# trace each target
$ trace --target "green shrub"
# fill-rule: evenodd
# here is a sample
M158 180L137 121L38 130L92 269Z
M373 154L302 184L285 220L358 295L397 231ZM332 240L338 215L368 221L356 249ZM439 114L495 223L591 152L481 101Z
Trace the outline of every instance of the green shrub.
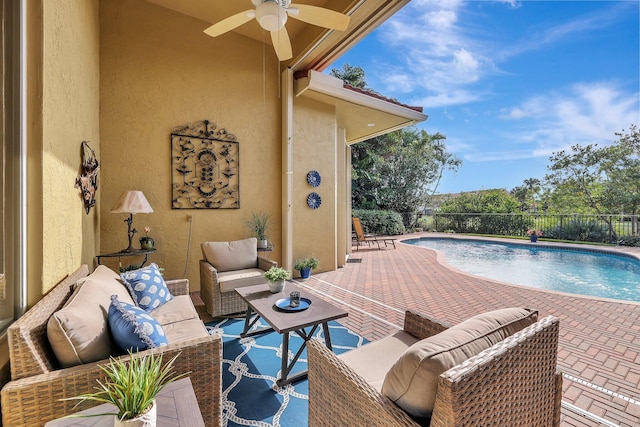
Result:
M619 245L623 246L640 247L640 237L636 236L622 236L619 240Z
M594 242L609 243L609 231L608 227L593 220L581 220L577 219L561 225L558 225L545 232L545 237L562 240L569 240L589 242Z
M401 215L393 211L379 210L372 210L354 209L352 213L353 217L360 218L364 231L363 232L381 235L399 235L403 234L405 229L403 223Z

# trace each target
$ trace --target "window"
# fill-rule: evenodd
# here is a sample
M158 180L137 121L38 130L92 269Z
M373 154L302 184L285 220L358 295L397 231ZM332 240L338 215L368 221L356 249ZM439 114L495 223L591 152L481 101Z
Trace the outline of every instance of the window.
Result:
M24 168L22 150L22 140L20 130L20 62L20 7L23 2L3 1L0 10L2 25L0 31L0 56L2 56L2 65L0 78L2 83L2 121L0 125L0 140L1 144L0 157L1 172L0 179L0 331L4 330L22 311L22 266L24 235L22 217L22 197L24 186L23 172Z

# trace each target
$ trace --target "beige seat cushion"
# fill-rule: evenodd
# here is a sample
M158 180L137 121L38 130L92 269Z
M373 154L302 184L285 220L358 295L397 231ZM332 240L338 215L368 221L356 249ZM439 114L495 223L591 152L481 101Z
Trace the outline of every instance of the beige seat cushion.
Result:
M154 319L160 323L163 327L170 324L193 319L199 319L198 314L192 302L190 295L179 295L174 297L171 300L151 311L150 313Z
M485 313L473 317L438 334L415 343L400 357L387 373L382 388L382 393L415 418L430 416L434 405L439 375L537 321L537 312L523 308L508 308Z
M409 347L418 341L418 339L404 331L399 331L377 341L372 342L350 351L338 355L339 358L352 369L369 384L373 386L377 391L381 391L384 379L391 366L396 362Z
M163 325L163 329L166 335L168 342L172 344L198 338L206 337L209 335L207 330L203 323L200 319L191 319L173 323L167 325Z
M112 354L119 354L118 350L111 338L108 325L108 313L112 295L118 295L119 300L133 304L133 300L127 290L119 280L119 275L104 266L99 267L90 275L78 282L75 290L63 308L52 315L47 323L47 331L48 339L61 367L66 367L106 359Z
M206 242L201 244L201 248L204 258L220 272L253 268L257 267L257 239L255 237L242 240L227 242Z
M237 288L260 284L266 284L267 281L264 277L264 271L257 268L250 269L247 269L218 273L218 279L221 293L230 292Z

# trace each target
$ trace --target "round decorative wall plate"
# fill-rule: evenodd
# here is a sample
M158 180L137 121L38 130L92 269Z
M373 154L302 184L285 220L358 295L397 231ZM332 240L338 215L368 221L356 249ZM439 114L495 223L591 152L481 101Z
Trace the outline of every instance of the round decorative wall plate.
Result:
M309 194L307 198L307 202L308 206L312 209L316 209L320 207L321 203L321 198L317 193L313 192Z
M310 186L315 187L319 186L321 182L321 177L320 175L317 171L313 170L307 173L307 181Z

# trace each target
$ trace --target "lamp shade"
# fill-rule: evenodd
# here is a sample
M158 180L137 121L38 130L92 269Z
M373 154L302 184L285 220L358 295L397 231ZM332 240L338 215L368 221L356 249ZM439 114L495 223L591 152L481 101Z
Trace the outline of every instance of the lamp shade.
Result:
M131 191L125 191L119 198L111 210L112 213L128 213L132 214L141 213L151 213L154 211L141 191L129 190Z

